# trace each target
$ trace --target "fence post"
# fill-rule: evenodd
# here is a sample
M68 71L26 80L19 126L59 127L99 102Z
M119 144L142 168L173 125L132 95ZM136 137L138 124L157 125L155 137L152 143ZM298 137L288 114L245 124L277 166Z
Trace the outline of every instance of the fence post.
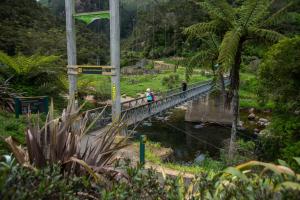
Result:
M145 144L147 139L145 135L141 135L140 138L140 164L143 165L145 164Z

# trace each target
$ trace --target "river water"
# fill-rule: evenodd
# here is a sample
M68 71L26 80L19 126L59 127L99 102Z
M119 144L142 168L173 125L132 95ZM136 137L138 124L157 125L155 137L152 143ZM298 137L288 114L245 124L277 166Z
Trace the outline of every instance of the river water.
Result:
M207 154L214 158L218 158L220 154L220 149L224 148L224 140L229 139L230 137L230 127L226 127L219 125L206 125L199 123L195 123L185 122L184 118L185 116L185 111L180 109L174 109L168 115L168 120L164 120L165 116L159 119L153 118L138 127L137 131L139 136L142 134L146 135L148 139L154 142L159 142L165 147L172 148L174 152L174 156L176 161L186 161L184 162L193 161L199 154Z

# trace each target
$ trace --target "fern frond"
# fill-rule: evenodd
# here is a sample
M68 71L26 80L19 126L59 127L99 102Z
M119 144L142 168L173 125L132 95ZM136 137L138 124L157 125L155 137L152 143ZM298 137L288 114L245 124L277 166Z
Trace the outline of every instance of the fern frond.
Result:
M208 61L212 61L210 60L214 58L213 57L212 54L208 51L200 51L189 60L188 67L192 68L199 67L205 67L205 66L207 62Z
M238 29L234 29L236 30L229 31L225 34L221 44L219 52L218 63L222 63L227 68L232 66L234 62L236 55L242 35L241 31Z
M204 2L200 2L199 5L209 14L212 19L221 19L221 20L230 24L234 21L235 21L235 13L234 9L230 6L226 0L205 0Z
M210 49L217 53L217 55L219 50L220 44L220 39L214 34L210 34L209 33L208 38L206 41L207 45L208 43L209 49Z
M293 4L294 6L294 2L292 1L270 16L259 25L262 26L267 26L276 25L283 22L284 21L286 21L290 19L288 12L288 10Z
M262 40L264 42L269 42L273 43L277 42L282 39L286 37L285 36L277 32L276 31L252 27L248 29L248 34L251 38L256 39Z
M239 20L239 24L243 27L248 27L255 24L264 18L268 13L269 1L267 0L247 0L245 1L244 1L240 9L239 10L239 16L240 16Z
M1 51L0 52L0 64L4 65L8 67L17 73L20 73L20 69L19 69L18 65L13 58L9 56L5 53Z
M220 28L220 24L218 20L212 20L214 21L198 23L193 25L189 27L184 30L184 34L188 35L191 38L197 38L202 37L208 33L216 33Z

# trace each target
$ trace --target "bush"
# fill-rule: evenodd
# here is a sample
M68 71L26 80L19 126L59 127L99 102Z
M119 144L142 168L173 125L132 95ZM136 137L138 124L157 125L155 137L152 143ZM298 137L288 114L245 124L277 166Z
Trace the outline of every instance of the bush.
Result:
M278 44L274 45L266 55L260 67L259 74L260 90L260 94L262 98L275 100L278 109L285 111L293 111L300 107L300 78L299 80L300 74L300 47L299 49L300 41L300 36L291 39L289 38L282 40Z
M5 169L2 166L1 172L1 176L2 180L0 194L0 199L7 200L12 199L16 200L39 199L47 199L51 200L62 199L86 199L86 195L85 197L84 194L95 195L99 195L96 188L92 188L91 181L85 176L81 177L77 177L72 175L62 175L59 166L52 166L45 168L41 170L33 171L23 167L16 165L9 169ZM7 172L4 174L5 170Z
M17 139L19 142L24 143L25 141L24 136L26 124L26 121L24 116L22 116L18 119L16 119L14 114L9 113L5 112L0 112L0 155L2 155L9 152L9 151L6 144L5 145L4 138L10 136L11 136Z
M0 186L0 199L12 199L96 199L112 200L143 199L151 200L158 199L172 199L176 200L180 199L243 199L247 200L258 199L262 200L275 199L298 199L300 192L300 183L299 174L295 174L290 168L269 163L265 163L256 161L252 161L233 168L232 166L217 174L210 175L206 172L201 172L192 181L181 177L170 177L165 174L158 174L152 169L144 169L140 167L124 167L128 175L126 181L111 181L110 187L104 187L99 184L94 184L90 178L84 176L80 177L65 174L61 174L61 169L56 166L49 166L43 169L34 171L20 166L11 164L12 162L1 163L0 168L1 179ZM298 161L300 164L300 157Z
M293 115L289 114L279 114L275 113L272 119L272 123L263 133L260 137L260 153L262 158L268 160L275 160L281 158L286 160L289 164L293 163L293 157L299 157L300 153L299 149L300 145L299 138L300 140L300 116Z
M168 89L172 89L178 87L179 79L179 75L177 74L172 74L168 76L163 78L162 83L162 85L166 86Z

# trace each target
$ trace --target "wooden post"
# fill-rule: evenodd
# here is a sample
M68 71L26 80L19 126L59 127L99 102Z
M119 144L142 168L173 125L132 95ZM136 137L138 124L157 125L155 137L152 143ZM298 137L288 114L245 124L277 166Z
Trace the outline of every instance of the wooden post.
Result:
M112 75L111 80L111 87L112 93L111 91L112 99L112 118L113 122L117 121L120 119L121 115L121 102L120 81L120 28L119 7L119 0L109 0L110 14L110 41L111 61L111 65L115 70L115 75Z
M76 54L76 41L75 24L74 17L73 17L75 13L75 8L74 1L72 0L65 0L66 23L67 46L67 48L68 66L75 66L77 61ZM76 98L77 94L77 76L76 69L68 69L69 89L69 97L72 98Z

